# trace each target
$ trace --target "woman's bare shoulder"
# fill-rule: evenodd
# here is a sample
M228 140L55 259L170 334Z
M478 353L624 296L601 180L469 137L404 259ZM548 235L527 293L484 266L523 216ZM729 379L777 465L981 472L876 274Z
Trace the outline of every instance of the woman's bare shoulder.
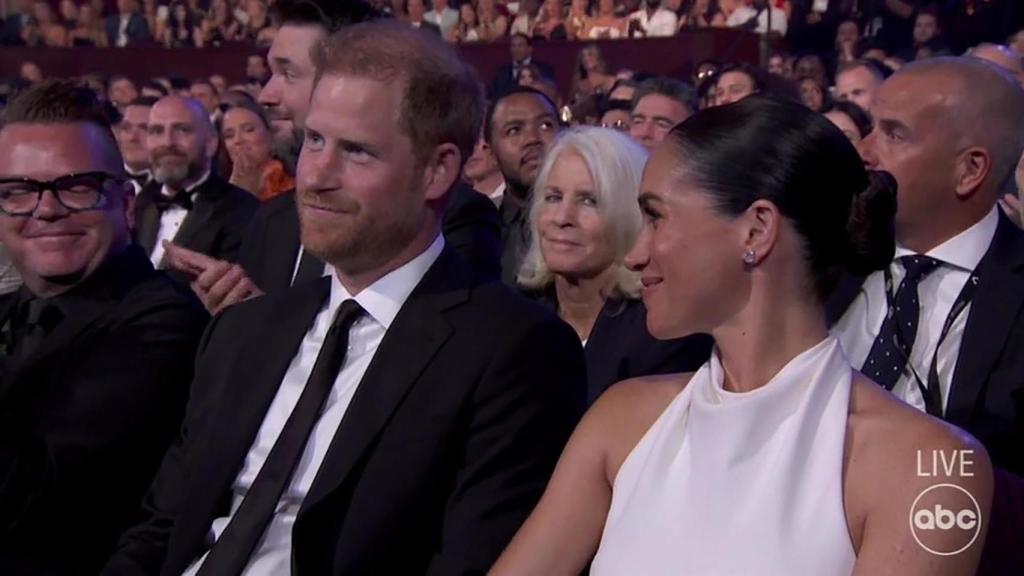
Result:
M603 448L607 473L610 480L614 479L621 464L651 426L690 381L692 373L673 374L641 377L623 381L611 387L599 397L586 416L587 433L600 437L599 442Z

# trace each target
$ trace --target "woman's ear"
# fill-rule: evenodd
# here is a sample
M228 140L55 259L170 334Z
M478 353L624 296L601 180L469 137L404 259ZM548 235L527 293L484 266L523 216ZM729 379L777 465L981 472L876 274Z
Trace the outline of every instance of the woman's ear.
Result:
M776 205L768 200L760 199L753 202L741 217L743 225L744 262L751 266L756 266L772 251L777 241L781 216Z

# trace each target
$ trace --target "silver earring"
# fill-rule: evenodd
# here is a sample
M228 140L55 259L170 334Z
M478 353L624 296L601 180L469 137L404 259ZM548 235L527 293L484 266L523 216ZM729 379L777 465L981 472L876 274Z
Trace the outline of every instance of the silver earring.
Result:
M747 250L743 256L743 261L746 265L753 266L756 262L756 255L755 251L751 250Z

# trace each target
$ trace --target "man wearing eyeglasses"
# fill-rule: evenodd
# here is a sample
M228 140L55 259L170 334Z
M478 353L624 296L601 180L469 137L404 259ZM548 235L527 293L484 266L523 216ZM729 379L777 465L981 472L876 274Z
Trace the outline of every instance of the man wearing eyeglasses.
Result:
M22 288L0 300L0 575L95 573L116 542L117 534L130 523L164 453L180 423L191 377L192 359L207 318L199 303L153 267L144 251L130 241L133 195L114 136L99 104L88 90L66 82L50 81L29 89L11 103L0 118L0 238L25 282Z

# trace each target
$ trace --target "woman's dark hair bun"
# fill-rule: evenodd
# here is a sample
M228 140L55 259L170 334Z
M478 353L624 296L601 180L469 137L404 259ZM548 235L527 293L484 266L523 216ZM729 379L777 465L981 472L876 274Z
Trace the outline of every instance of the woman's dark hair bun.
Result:
M850 214L847 223L847 249L845 260L846 268L851 274L863 276L884 268L893 260L895 249L894 222L897 206L897 182L890 173L882 171L868 171L869 183L866 189L852 197Z

